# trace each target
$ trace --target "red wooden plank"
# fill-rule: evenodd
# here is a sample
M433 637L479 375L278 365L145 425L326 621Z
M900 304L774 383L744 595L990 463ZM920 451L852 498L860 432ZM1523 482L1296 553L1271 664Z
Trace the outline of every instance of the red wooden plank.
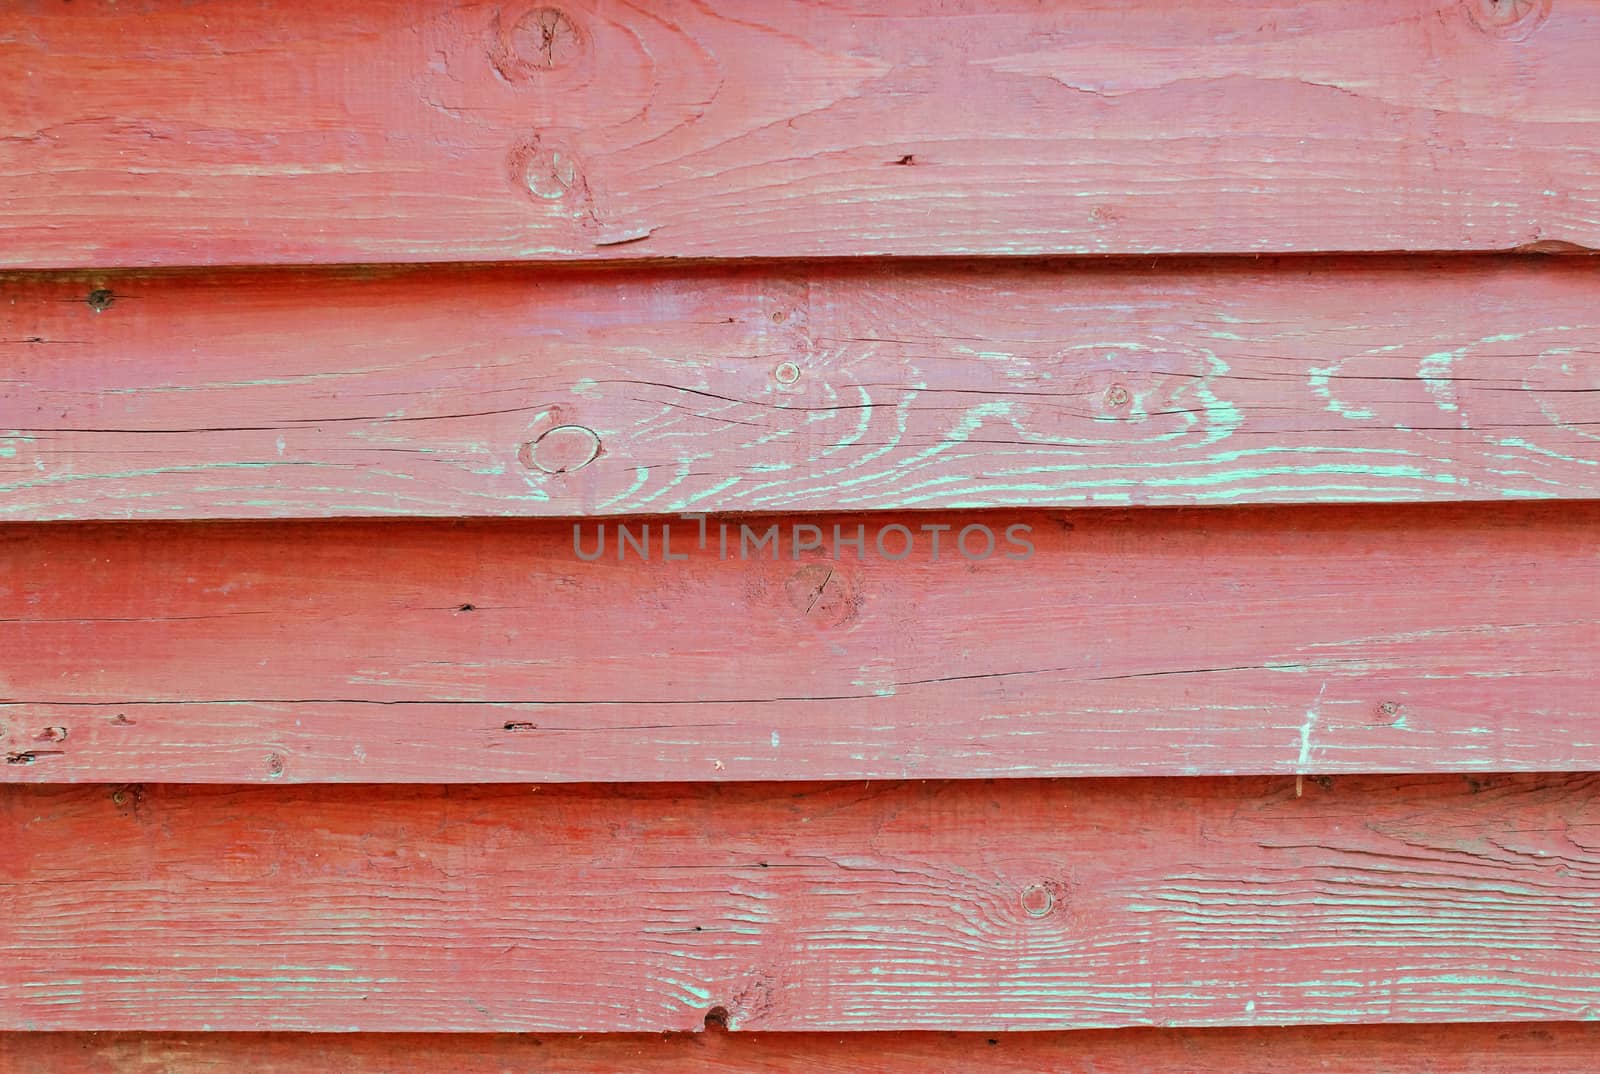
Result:
M649 257L1506 249L1533 244L1600 244L1600 97L1591 74L1600 26L1592 0L1435 0L1203 4L1109 0L1043 7L1028 0L833 4L752 0L615 5L392 0L344 5L173 0L107 5L32 0L7 6L0 31L0 181L0 262L11 267Z
M782 518L783 552L722 557L714 528L703 552L682 522L671 532L684 561L662 560L661 519L631 523L634 536L655 528L649 563L611 536L602 560L577 558L572 523L192 524L10 527L0 531L0 651L7 653L0 719L3 781L552 781L1600 769L1600 602L1600 503L1537 506ZM835 524L844 536L902 524L915 533L915 552L902 561L827 549L792 557L793 537L813 525L831 543ZM973 560L954 549L958 529L981 520L1003 542L1007 526L1027 525L1031 558ZM936 560L923 525L953 525ZM597 526L578 535L592 553Z
M731 1028L756 1030L1011 1029L1584 1019L1594 1015L1600 962L1600 776L1340 777L1296 796L1293 778L809 785L348 788L0 787L0 834L12 876L0 936L0 1028L38 1030L664 1031L697 1028L719 1007Z
M0 518L41 519L367 515L612 515L648 512L1600 497L1600 276L1586 260L1471 259L1424 262L1377 260L1005 267L804 265L530 275L524 270L329 275L285 273L0 282Z
M219 1070L247 1070L260 1074L501 1074L507 1071L559 1070L571 1074L682 1074L762 1072L956 1074L1282 1074L1286 1071L1314 1071L1318 1074L1572 1074L1589 1066L1600 1043L1600 1027L1575 1023L1382 1027L1298 1027L1290 1029L1131 1030L983 1035L944 1033L614 1035L393 1035L213 1034L186 1036L127 1034L0 1034L0 1057L15 1074L212 1074Z

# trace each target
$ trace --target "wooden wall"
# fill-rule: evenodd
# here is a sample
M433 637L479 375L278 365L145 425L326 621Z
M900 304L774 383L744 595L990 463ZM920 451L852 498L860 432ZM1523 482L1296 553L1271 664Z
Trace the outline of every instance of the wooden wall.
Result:
M1588 1067L1600 1038L1600 456L1600 0L853 2L735 0L568 3L20 0L0 11L0 960L0 1068L25 1074L597 1071L1568 1072Z

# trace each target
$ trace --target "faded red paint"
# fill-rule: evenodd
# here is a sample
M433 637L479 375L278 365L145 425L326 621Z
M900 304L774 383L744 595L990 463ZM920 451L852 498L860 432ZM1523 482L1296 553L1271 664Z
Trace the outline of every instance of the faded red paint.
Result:
M0 281L0 429L16 430L0 465L8 519L351 516L552 516L668 513L1332 502L1395 502L1600 497L1594 428L1600 427L1600 372L1586 354L1600 329L1600 278L1586 259L1384 259L972 265L928 262L587 270L474 269L230 273Z
M608 1035L183 1034L0 1034L0 1059L14 1062L17 1074L211 1074L218 1069L246 1069L263 1074L302 1074L319 1069L346 1074L504 1074L508 1070L559 1070L579 1074L723 1074L807 1072L814 1074L927 1074L931 1071L985 1071L1001 1074L1148 1074L1152 1071L1187 1071L1199 1074L1280 1074L1288 1070L1313 1070L1321 1074L1568 1074L1586 1067L1600 1043L1600 1026L1554 1022L1547 1025L1426 1025L1247 1029L1082 1031L1053 1033L957 1034L953 1033Z
M606 557L586 563L575 554L573 522L460 521L31 526L0 530L0 649L9 653L0 730L7 753L27 758L0 770L0 780L61 781L505 782L1596 769L1593 681L1600 661L1600 621L1572 596L1600 591L1600 504L776 517L784 548L721 559L714 523L706 549L694 548L695 526L669 519L631 520L634 533L654 532L650 561L627 545L619 563L615 523L580 524L591 552L600 525L611 529ZM952 533L937 560L922 525L1026 526L1033 555L980 561L956 552ZM827 548L792 556L799 527L918 531L914 554L903 560ZM682 561L663 561L662 528L672 529ZM63 741L41 740L41 728L63 727Z
M566 1069L577 1071L1573 1071L1593 1066L1600 771L1600 321L1590 260L1524 256L1597 247L1600 9L1592 0L1135 3L570 3L24 0L0 22L0 522L0 1067L25 1074ZM754 561L718 555L723 523L816 535L812 548ZM958 555L963 530L1025 526L1028 557ZM901 533L914 551L829 553L831 527ZM597 562L573 548L572 518L613 533ZM615 558L621 525L652 557ZM713 513L698 549L688 511Z
M0 1027L46 1030L681 1031L700 1028L719 1007L732 1030L1014 1029L1582 1019L1593 1007L1600 911L1591 895L1600 863L1600 776L1582 775L1343 777L1307 781L1299 797L1292 777L809 784L218 788L156 786L0 787L0 839L13 846L8 958L0 975Z
M645 10L604 4L370 0L355 4L184 2L102 5L37 1L9 10L0 61L13 74L0 115L0 264L14 267L876 255L1002 255L1484 250L1600 244L1593 65L1600 35L1591 0L1364 0L1332 3L988 0L838 4L667 0Z

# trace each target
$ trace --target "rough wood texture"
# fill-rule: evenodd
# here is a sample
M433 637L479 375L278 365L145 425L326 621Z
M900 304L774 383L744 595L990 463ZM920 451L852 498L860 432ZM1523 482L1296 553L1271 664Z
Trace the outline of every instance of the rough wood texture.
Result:
M901 562L826 548L793 558L793 536L930 524L927 515L781 518L782 558L722 559L715 536L701 552L680 522L672 534L687 559L663 562L658 519L650 563L632 551L587 563L575 556L571 523L234 523L0 528L0 737L2 781L415 782L862 778L1302 772L1600 769L1600 605L1600 503L1566 505L954 515L956 525L1030 526L1031 558L968 560L947 532L937 561L927 532Z
M964 267L943 264L622 271L457 270L393 275L268 273L0 283L0 518L29 519L382 515L610 515L651 512L1600 497L1600 270L1586 259L1378 260Z
M1384 0L1202 4L1149 0L1040 5L1029 0L826 4L745 0L618 5L393 0L355 4L160 0L112 5L32 0L7 6L0 39L0 264L16 267L585 258L1508 249L1534 244L1600 245L1600 112L1591 63L1600 46L1600 14L1592 0Z
M0 1034L0 1059L15 1074L216 1074L220 1071L250 1071L254 1074L493 1074L557 1071L567 1074L959 1074L1282 1074L1303 1071L1319 1074L1571 1074L1589 1067L1600 1045L1600 1026L1572 1023L1426 1026L1301 1027L1271 1030L1127 1030L983 1035L944 1033L846 1035L786 1034L604 1035L600 1036L211 1034L184 1036L149 1034Z
M1296 796L1293 778L810 785L349 788L0 787L0 836L10 873L0 937L0 1028L42 1030L668 1031L697 1028L719 1007L731 1028L757 1030L1010 1029L1592 1019L1600 964L1600 776L1339 777Z

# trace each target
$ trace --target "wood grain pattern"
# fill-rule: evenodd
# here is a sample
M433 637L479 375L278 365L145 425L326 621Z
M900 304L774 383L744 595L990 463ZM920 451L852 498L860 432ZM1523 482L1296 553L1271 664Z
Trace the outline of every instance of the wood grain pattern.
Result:
M734 1030L961 1030L1592 1019L1600 970L1600 776L1341 777L1296 797L1293 778L809 785L350 788L0 787L0 831L10 861L0 939L0 1028L36 1030L670 1031L697 1028L719 1007Z
M1380 0L1206 4L1109 0L1043 7L1029 0L863 3L674 0L638 8L580 0L516 4L399 0L345 5L158 0L110 5L34 0L7 6L0 34L0 154L0 264L13 267L780 256L1445 250L1600 244L1600 97L1591 74L1600 26L1593 0Z
M927 524L927 515L781 519L782 557L722 558L714 532L702 552L679 524L683 561L665 562L657 526L653 559L607 557L579 560L570 523L247 523L7 527L0 531L0 741L3 781L412 782L874 778L1600 769L1600 503L1522 506L956 515L957 524L1028 525L1031 558L968 560L948 532L937 560L926 532L903 561L827 549L792 555L792 535Z
M1169 1074L1282 1074L1286 1071L1314 1071L1318 1074L1572 1074L1589 1066L1600 1043L1600 1027L1578 1023L1317 1027L1285 1029L1129 1030L981 1035L948 1033L611 1035L548 1035L62 1034L0 1033L0 1059L15 1074L200 1074L248 1070L258 1074L502 1074L509 1071L577 1074L783 1074L794 1071L821 1074Z
M503 270L328 274L268 273L0 281L0 516L7 520L364 515L611 515L641 513L1278 502L1426 501L1600 497L1600 272L1585 259L1378 260L1003 267L806 265L607 272Z

